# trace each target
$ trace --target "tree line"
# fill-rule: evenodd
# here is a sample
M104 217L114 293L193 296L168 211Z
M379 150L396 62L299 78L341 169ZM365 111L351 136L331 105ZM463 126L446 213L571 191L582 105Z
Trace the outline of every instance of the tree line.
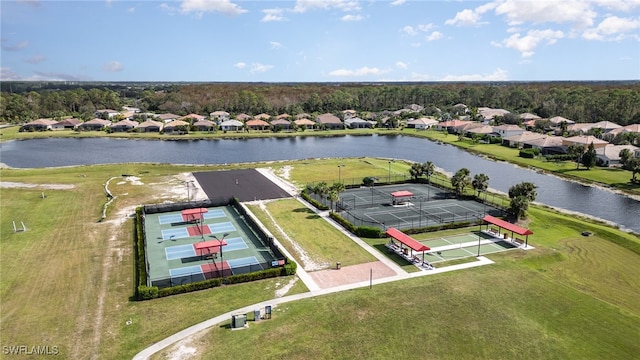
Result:
M362 118L368 114L401 109L410 104L417 104L425 107L423 114L441 113L457 115L454 105L463 104L472 109L480 107L502 108L515 114L532 113L544 118L559 116L579 122L609 121L622 125L640 123L640 82L567 82L507 83L405 83L360 84L342 83L242 83L162 84L100 84L52 87L20 86L16 85L7 91L8 86L4 83L0 95L0 122L21 123L40 118L62 118L71 116L85 120L93 118L95 110L104 109L120 110L123 105L136 107L144 112L207 115L213 111L222 110L234 114L245 113L251 115L266 113L272 115L310 113L335 113L348 109L356 110Z

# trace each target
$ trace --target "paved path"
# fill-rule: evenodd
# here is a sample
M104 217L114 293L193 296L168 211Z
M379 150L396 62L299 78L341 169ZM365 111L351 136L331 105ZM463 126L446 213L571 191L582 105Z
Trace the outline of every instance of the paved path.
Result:
M362 240L344 229L344 228L328 217L328 211L319 211L308 203L297 196L297 189L271 173L267 171L260 171L266 176L298 199L303 204L321 216L388 267L394 271L396 275L321 289L306 271L298 264L296 275L308 286L309 292L277 298L249 305L220 315L185 329L166 338L146 348L134 356L135 360L149 359L153 355L174 344L204 330L231 319L232 315L252 312L256 309L261 309L268 305L273 306L308 298L319 296L396 281L442 273L491 264L494 262L481 256L478 261L429 270L408 273L390 259L371 247ZM294 258L288 253L284 253L290 259ZM279 248L286 252L286 249L278 244Z

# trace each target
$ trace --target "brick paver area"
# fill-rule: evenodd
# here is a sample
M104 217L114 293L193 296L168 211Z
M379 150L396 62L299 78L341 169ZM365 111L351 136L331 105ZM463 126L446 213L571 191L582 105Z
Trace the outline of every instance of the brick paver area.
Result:
M324 289L342 285L352 284L370 280L370 272L373 280L397 275L395 272L383 263L378 261L368 263L348 266L344 266L338 271L335 266L331 269L309 272L309 274L319 287L320 289Z

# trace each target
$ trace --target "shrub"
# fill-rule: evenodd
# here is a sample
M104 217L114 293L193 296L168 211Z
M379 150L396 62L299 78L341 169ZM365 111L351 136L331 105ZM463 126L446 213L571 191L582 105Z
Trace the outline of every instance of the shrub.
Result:
M540 154L540 150L536 148L528 148L524 149L521 149L519 152L519 156L525 158L533 158L538 155Z
M376 227L368 226L360 226L356 228L356 230L355 234L360 237L375 238L380 238L384 232L380 229Z
M149 287L145 285L141 285L137 287L137 299L140 300L148 300L156 298L159 296L159 291L158 287L155 286Z

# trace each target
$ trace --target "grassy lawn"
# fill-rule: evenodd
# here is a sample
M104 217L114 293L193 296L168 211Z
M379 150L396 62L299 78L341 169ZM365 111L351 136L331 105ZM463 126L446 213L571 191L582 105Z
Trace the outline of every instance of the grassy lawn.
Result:
M309 258L316 265L323 269L331 267L336 261L340 261L345 266L369 262L377 260L372 255L364 250L349 238L318 215L295 199L283 199L266 203L266 210L291 240L284 238L279 230L275 228L273 222L262 209L257 206L250 206L251 210L269 229L305 269L312 270L318 269L309 263ZM303 255L291 241L296 242L304 251Z
M206 335L190 345L198 349L195 358L317 359L336 358L432 358L629 359L639 354L638 333L640 326L640 238L587 220L532 206L525 226L535 233L529 240L535 251L510 251L487 256L497 264L462 271L422 277L290 303L274 308L274 319L251 324L249 330L229 331L225 323L206 331ZM73 185L72 189L0 188L0 278L0 331L3 345L60 346L60 358L87 359L128 359L145 347L194 324L239 307L273 298L293 277L267 280L141 302L129 301L133 291L132 221L127 216L135 205L181 199L170 190L183 187L176 175L185 172L232 168L219 166L181 166L142 164L123 164L46 169L1 169L2 182ZM317 261L333 262L337 259L346 265L374 260L371 255L358 248L350 239L293 199L269 202L266 208L281 227ZM325 174L337 172L337 163L344 163L342 177L386 176L389 163L383 159L343 159L276 163L268 166L292 166L291 178L300 184L331 178ZM106 198L103 185L112 176L109 188L116 197L103 221L99 221ZM418 240L477 230L473 228L414 235ZM251 210L277 235L265 212L252 205ZM29 231L13 233L12 221L24 221ZM138 175L143 186L120 178L123 173ZM308 291L299 280L286 294ZM395 161L391 171L406 172L409 165ZM364 239L377 249L385 239ZM590 231L595 235L584 238L582 231Z

